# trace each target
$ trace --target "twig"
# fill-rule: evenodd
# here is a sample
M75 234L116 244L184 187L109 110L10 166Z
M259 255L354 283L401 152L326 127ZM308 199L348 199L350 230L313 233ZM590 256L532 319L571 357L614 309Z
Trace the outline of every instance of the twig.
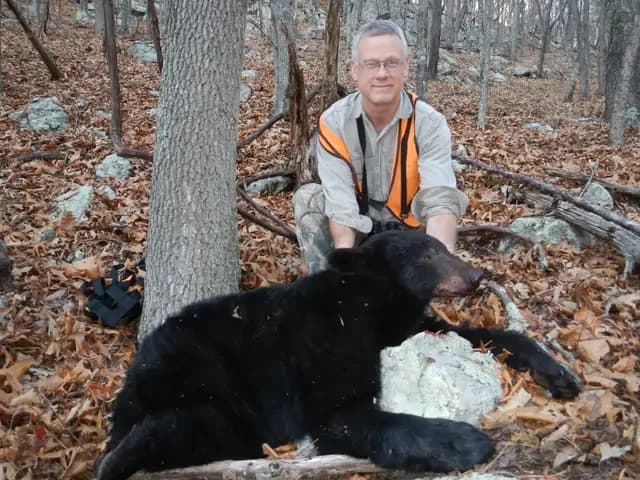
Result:
M623 194L635 198L640 198L640 188L636 188L626 185L607 181L597 177L593 180L601 184L610 191ZM561 169L547 167L549 168L545 168L545 172L551 175L575 181L588 181L590 176L582 173L565 171Z
M239 214L245 218L261 226L294 242L297 242L296 237L294 232L289 229L288 231L283 229L279 227L268 223L256 215L250 212L243 207L238 204L237 209Z
M451 156L462 162L492 173L496 173L519 182L532 186L538 190L572 203L587 211L595 214L618 225L622 226L640 236L640 223L631 221L620 215L597 206L585 200L570 194L556 187L546 184L528 176L507 171L501 168L489 165L481 161L459 153L455 153Z
M488 288L497 295L502 302L505 308L507 320L506 329L522 333L526 332L528 323L504 287L492 280L487 282L487 288Z
M266 209L258 205L251 197L251 196L242 189L237 186L236 190L240 197L252 207L261 214L266 217L274 223L275 223L275 226L279 231L275 233L279 233L287 238L291 240L296 241L296 236L295 231L291 230L289 226ZM261 225L266 226L262 224L262 222Z
M542 243L538 242L526 235L501 226L493 225L473 225L471 226L458 227L457 232L462 235L479 231L485 231L512 236L520 240L533 246L536 250L540 267L543 271L547 269L549 265L547 254L545 249Z
M37 159L42 159L57 160L66 158L66 154L55 150L44 151L39 149L38 151L32 152L18 156L15 160L26 162L31 161Z
M288 115L288 112L280 112L269 119L253 133L243 139L239 141L236 147L238 150L248 145L258 138L266 131L272 126L280 120L284 118ZM320 86L317 86L307 93L307 102L310 102L320 91Z
M246 186L256 181L261 179L279 176L291 176L295 174L294 170L290 168L284 168L278 169L264 171L250 176L238 179L237 184L242 188L246 188Z
M592 167L591 172L586 182L581 190L579 195L578 196L582 198L589 187L593 181L594 177L597 172L599 163L597 161L596 164Z

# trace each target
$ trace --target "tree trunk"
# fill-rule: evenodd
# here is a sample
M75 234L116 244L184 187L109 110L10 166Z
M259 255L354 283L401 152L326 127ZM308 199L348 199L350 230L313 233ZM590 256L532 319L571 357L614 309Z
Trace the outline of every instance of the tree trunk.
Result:
M79 6L80 4L80 10L86 13L88 12L88 0L80 0Z
M429 55L429 58L427 74L428 79L436 79L437 77L439 54L441 28L442 6L442 0L432 0L432 10L430 30Z
M109 0L95 0L95 30L98 35L103 35L105 28L105 21L104 2Z
M330 0L327 16L325 30L325 72L321 95L321 112L327 108L339 98L338 93L338 65L339 51L340 29L340 17L342 5L342 0Z
M122 147L122 123L121 100L121 93L117 60L117 54L114 7L113 0L102 0L104 19L104 28L103 47L109 68L111 109L110 134L114 148Z
M30 28L28 23L20 11L14 0L5 0L9 8L14 14L18 20L27 36L47 67L53 80L59 80L62 76L60 71L49 54Z
M640 52L640 14L637 7L633 13L633 22L624 52L621 73L617 88L614 94L613 105L609 129L609 144L612 146L620 146L624 144L624 134L626 119L626 114L630 104L629 100L632 95L632 80Z
M480 71L480 96L477 123L477 128L484 129L486 122L486 114L489 91L489 80L490 72L489 67L493 46L493 40L494 24L493 20L494 8L494 0L479 0L479 4L481 13L481 21L482 41Z
M148 26L157 56L157 64L159 72L161 73L163 68L163 56L160 37L158 17L154 0L147 0L147 8Z
M131 0L120 0L119 3L118 15L119 17L119 27L118 32L127 34L130 33L131 9Z
M567 51L573 51L574 43L578 31L579 19L577 0L568 0L567 5L567 19L565 31L563 37L563 49Z
M446 0L445 9L445 22L444 35L443 35L445 44L449 47L453 47L455 33L454 32L455 28L456 16L456 0Z
M417 36L416 55L417 64L416 73L416 93L418 97L426 100L428 92L427 67L428 63L428 20L429 0L420 0L418 6L418 10L416 14L416 38Z
M287 48L287 43L283 28L286 28L292 37L296 37L294 33L295 27L293 20L294 4L294 0L271 0L271 15L272 35L274 47L274 53L273 57L274 67L274 100L271 111L271 116L288 109L287 91L289 76L289 58Z
M609 20L609 16L610 0L600 0L600 8L598 20L598 38L597 42L598 60L598 93L605 96L606 86L607 59L609 37L608 33L610 21Z
M518 38L520 34L520 26L521 4L521 0L513 0L512 5L512 22L511 26L510 47L510 56L512 61L516 60L518 56Z
M457 37L460 30L463 22L468 10L468 0L461 0L461 4L457 14L455 23L454 28L452 43L452 48L454 52L456 51Z
M163 322L167 315L196 300L237 291L240 278L235 185L235 166L240 77L243 52L246 2L237 0L215 0L204 2L186 2L179 0L166 0L163 10L166 32L165 49L166 59L161 78L161 91L157 120L157 139L151 188L146 279L144 308L138 336L142 338Z
M347 0L343 7L344 9L344 26L343 30L345 34L346 42L349 56L351 53L353 38L360 25L362 16L362 11L364 2L361 0Z
M578 64L579 91L582 98L588 97L589 93L589 74L591 69L590 54L590 28L589 23L590 11L590 4L589 0L582 0L582 7L579 11L578 50L577 54Z

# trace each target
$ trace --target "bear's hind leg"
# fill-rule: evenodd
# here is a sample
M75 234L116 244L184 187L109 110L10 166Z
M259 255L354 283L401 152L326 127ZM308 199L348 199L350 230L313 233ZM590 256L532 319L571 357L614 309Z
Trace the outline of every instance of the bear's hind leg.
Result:
M245 424L233 421L233 416L219 411L212 405L186 405L180 409L163 411L148 415L139 423L135 425L113 450L108 452L96 470L95 480L124 480L140 470L155 471L205 464L216 460L227 459L253 458L261 455L260 442Z
M397 414L370 409L365 411L342 412L335 415L326 429L316 433L320 454L343 453L358 457L367 457L374 463L384 468L424 471L445 472L456 470L466 470L487 460L494 451L493 441L484 433L467 423L440 419L425 418L404 414Z

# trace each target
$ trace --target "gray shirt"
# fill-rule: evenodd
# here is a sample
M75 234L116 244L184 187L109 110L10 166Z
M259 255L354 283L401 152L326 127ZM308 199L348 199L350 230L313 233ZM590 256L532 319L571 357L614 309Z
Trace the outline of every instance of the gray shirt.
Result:
M384 222L396 219L385 206L390 187L399 120L410 117L412 110L412 102L406 92L402 92L399 107L392 121L380 131L376 130L362 109L362 98L360 92L355 92L334 103L323 115L327 125L347 145L357 177L361 181L363 164L362 151L358 137L356 120L362 113L367 138L366 153L367 186L370 200L368 216L360 215L351 170L345 161L330 154L318 142L317 149L318 171L322 184L325 200L325 213L329 219L364 233L370 233L372 226L372 219ZM420 189L414 198L411 207L413 215L423 224L432 216L444 213L451 213L459 217L463 215L468 205L468 198L457 189L451 158L451 135L444 116L422 100L416 103L416 136L419 152Z

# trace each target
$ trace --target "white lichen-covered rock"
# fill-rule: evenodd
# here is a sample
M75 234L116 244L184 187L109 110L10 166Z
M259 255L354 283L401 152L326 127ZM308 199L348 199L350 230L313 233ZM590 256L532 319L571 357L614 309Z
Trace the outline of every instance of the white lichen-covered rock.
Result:
M474 351L470 343L456 334L437 335L428 333L420 333L404 341L400 346L387 348L381 354L381 372L382 392L378 403L382 409L387 411L462 421L477 425L484 414L493 410L502 396L498 365L492 355Z
M551 217L525 217L516 219L509 227L513 231L524 234L536 241L549 245L570 244L575 246L580 249L584 247L584 240L580 234L567 222L563 220ZM512 249L516 243L513 238L506 237L502 239L498 247L498 252L506 252Z
M543 133L552 133L554 130L550 125L542 123L532 122L533 123L528 123L523 126L523 128L531 130L535 130L539 131Z
M121 157L116 154L110 154L101 162L100 162L96 168L96 176L100 178L105 178L112 177L120 180L124 180L132 176L132 166L130 161L126 158Z
M85 213L89 206L93 197L94 190L93 187L87 186L83 186L66 193L57 198L58 203L56 207L56 211L53 216L53 220L60 220L67 212L71 214L77 222L85 219Z
M127 50L127 55L140 61L146 63L157 63L157 54L155 48L153 44L149 42L145 42L135 41Z
M19 122L21 127L38 133L57 132L64 130L66 128L67 114L57 97L35 97L27 105L24 111L10 115L10 118Z
M279 193L291 187L293 183L291 178L283 176L276 176L258 180L249 184L246 188L248 192L260 194L271 193Z
M614 202L612 196L604 186L597 182L592 182L587 188L583 195L582 199L593 205L608 210L613 210L614 206Z
M245 84L241 84L240 87L240 102L244 102L248 100L250 97L252 92L251 88L247 85Z

